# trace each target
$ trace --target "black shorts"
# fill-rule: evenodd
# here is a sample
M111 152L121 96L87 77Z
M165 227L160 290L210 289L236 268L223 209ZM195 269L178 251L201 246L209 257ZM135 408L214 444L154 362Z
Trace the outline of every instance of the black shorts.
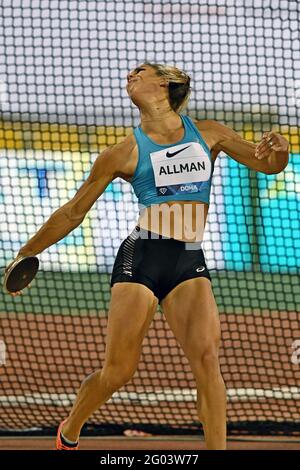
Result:
M117 254L114 265L111 280L111 286L118 282L130 282L143 284L151 290L160 302L169 292L182 282L189 279L200 277L204 277L211 280L205 261L203 252L200 243L188 243L170 238L166 238L144 230L137 226L133 231L122 243Z

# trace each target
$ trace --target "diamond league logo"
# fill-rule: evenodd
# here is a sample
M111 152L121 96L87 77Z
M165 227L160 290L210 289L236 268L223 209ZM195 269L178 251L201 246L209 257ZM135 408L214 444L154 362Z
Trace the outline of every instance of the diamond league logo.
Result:
M160 188L159 190L163 195L167 192L167 188L163 187L164 188Z

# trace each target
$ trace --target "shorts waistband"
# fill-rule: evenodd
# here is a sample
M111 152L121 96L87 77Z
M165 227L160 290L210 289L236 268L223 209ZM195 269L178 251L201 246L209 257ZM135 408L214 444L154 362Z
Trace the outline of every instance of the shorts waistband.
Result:
M198 250L202 249L202 241L192 242L188 242L180 240L175 239L171 237L167 237L157 233L142 228L138 226L137 225L132 233L135 238L139 238L147 240L167 240L175 242L179 244L182 244L186 250Z

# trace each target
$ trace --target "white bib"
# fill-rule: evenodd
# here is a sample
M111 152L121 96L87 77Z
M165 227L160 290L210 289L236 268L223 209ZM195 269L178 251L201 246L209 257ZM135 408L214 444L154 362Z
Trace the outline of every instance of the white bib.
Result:
M209 180L211 175L211 162L207 154L199 143L195 142L188 142L183 144L178 145L159 151L150 153L151 161L154 174L156 188L158 196L164 196L172 194L178 194L199 192L203 183Z

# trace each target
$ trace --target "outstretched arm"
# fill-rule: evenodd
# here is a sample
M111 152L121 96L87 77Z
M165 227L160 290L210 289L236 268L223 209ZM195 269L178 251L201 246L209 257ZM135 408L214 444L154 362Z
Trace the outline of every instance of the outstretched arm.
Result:
M272 132L266 132L263 136L262 141L257 145L241 138L234 130L215 121L211 121L211 131L215 134L217 142L212 149L217 152L223 151L235 160L251 169L267 174L275 174L280 172L287 166L288 160L288 151L289 143L284 137L279 134Z
M87 213L94 203L105 190L107 186L122 170L121 156L124 156L124 145L122 149L122 143L117 145L107 148L98 156L94 164L88 177L71 200L54 212L38 231L20 250L17 256L30 256L37 255L50 246L62 239L82 223Z

